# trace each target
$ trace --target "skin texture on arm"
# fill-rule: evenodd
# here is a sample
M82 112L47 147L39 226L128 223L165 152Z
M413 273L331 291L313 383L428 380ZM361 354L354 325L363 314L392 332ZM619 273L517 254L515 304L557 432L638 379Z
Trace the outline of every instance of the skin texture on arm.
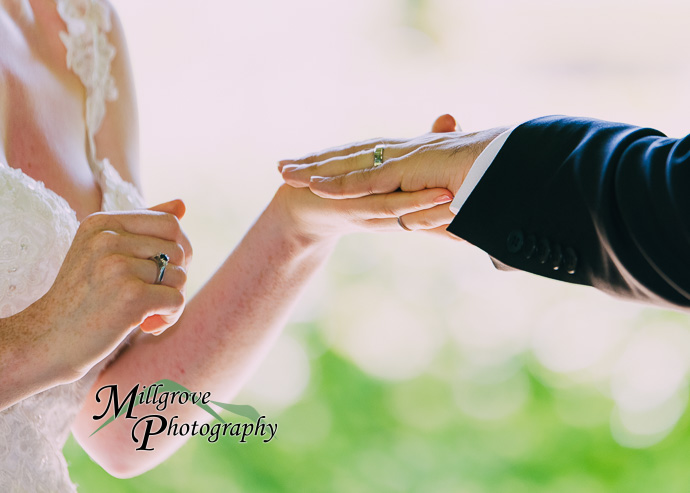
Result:
M173 380L193 391L211 392L213 400L230 402L278 335L290 310L308 279L325 261L339 236L349 231L376 230L399 230L397 216L451 201L453 196L446 189L436 188L414 193L401 192L349 201L328 201L318 198L308 190L283 186L245 237L205 286L187 305L184 313L177 323L159 337L141 334L101 373L73 426L74 434L87 452L110 473L119 477L129 477L142 473L160 463L185 442L186 438L161 435L150 439L154 452L135 451L138 446L131 440L132 422L124 419L118 420L91 437L98 424L92 417L103 413L104 403L96 403L95 392L103 386L116 384L125 393L137 384L150 385L163 378ZM194 405L172 405L163 413L170 418L177 414L179 422L208 421L209 415ZM135 105L122 90L118 102L130 110L113 111L112 125L126 125L127 114ZM115 131L124 149L134 149L128 132ZM136 415L143 416L154 411L150 406L141 405L136 408ZM124 166L132 166L131 159L123 159ZM118 45L118 53L124 53L124 46ZM135 176L135 168L128 171Z
M290 224L281 218L280 200L273 202L214 276L188 305L178 324L158 337L143 335L100 375L94 390L104 385L116 384L127 391L138 383L151 384L163 378L171 379L192 390L210 391L214 400L230 402L241 386L264 356L279 333L291 308L306 282L330 254L334 241L306 243L285 230ZM126 420L117 420L93 437L88 438L97 426L91 416L102 413L103 405L97 404L92 390L75 425L74 432L83 447L113 475L123 477L137 475L160 463L185 442L185 438L155 437L150 441L155 452L137 452L130 436L132 423ZM196 406L176 405L168 409L169 415L179 415L179 422L208 421L210 416ZM143 405L137 408L137 415L142 416L156 411Z
M118 98L114 101L107 101L105 117L99 132L94 136L99 159L107 158L125 180L133 184L141 191L139 168L139 128L136 96L133 76L130 66L130 60L122 25L115 9L111 8L111 16L112 30L108 33L110 41L116 48L117 53L111 64L111 73L115 80L118 91Z
M0 319L0 374L4 378L0 388L0 410L5 409L15 403L37 393L65 382L60 373L54 370L59 366L60 355L48 344L42 339L41 334L45 332L45 327L49 322L43 314L41 303L39 302L13 316ZM43 364L31 364L31 360L41 360Z
M307 189L297 189L284 185L238 246L199 293L191 300L177 323L160 336L141 335L100 375L72 429L84 449L111 474L120 477L128 477L142 473L160 463L185 442L186 438L164 435L152 437L150 444L155 450L151 452L135 451L138 446L131 438L132 421L118 419L92 437L88 436L98 427L92 417L103 413L104 403L96 403L95 392L104 385L116 385L126 393L139 383L147 386L163 379L170 379L193 391L211 392L214 401L230 402L273 343L306 282L327 258L341 233L350 230L399 230L396 216L451 199L446 189L434 189L413 193L403 192L348 201L326 201L315 196ZM175 405L164 410L167 417L178 416L178 422L208 422L209 414L195 406ZM153 406L140 405L136 408L138 417L154 413ZM382 216L372 219L353 219L372 215Z

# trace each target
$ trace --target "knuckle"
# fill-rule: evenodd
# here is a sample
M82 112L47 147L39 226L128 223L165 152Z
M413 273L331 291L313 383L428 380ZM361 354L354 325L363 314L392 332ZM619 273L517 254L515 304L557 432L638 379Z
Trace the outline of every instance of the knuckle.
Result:
M94 251L101 253L110 252L114 250L119 242L119 238L117 234L111 231L103 230L93 236L91 240L91 246Z
M123 284L119 293L122 300L125 305L134 309L145 304L146 296L146 287L144 283L138 280L132 279L130 281Z
M418 198L414 199L413 199L410 205L413 210L418 211L424 209L426 205L420 200Z
M178 241L181 237L181 225L179 219L175 215L167 213L161 213L157 217L157 222L159 225L159 234L165 238L174 241Z
M185 298L184 294L180 291L179 290L175 290L173 294L171 296L171 306L176 309L181 310L185 305Z
M397 215L397 211L393 204L392 203L390 196L386 195L383 200L382 207L384 214L388 216L395 216Z
M171 231L176 232L180 230L181 229L181 225L179 220L176 216L172 214L167 213L163 216L164 218L167 226Z
M302 164L311 164L318 161L318 154L309 154L298 161Z
M178 283L180 287L182 287L186 285L187 281L187 273L185 269L181 267L177 267L177 271Z
M101 212L97 212L90 215L83 219L80 225L80 229L86 230L97 229L105 227L107 223L108 219L108 214Z
M364 191L366 195L375 195L375 189L374 180L369 179L366 174L362 173L358 173L354 176L357 176L357 181L361 184L363 184ZM344 178L345 175L342 176L344 177L339 180L339 183L345 183Z
M124 255L117 254L101 257L99 264L99 269L103 276L110 282L114 282L127 276L130 270L130 265L127 258Z
M194 252L193 253L193 248L190 242L187 242L184 251L185 255L185 259L188 263L192 259Z
M179 260L179 262L174 262L181 266L187 255L186 251L180 243L176 243L172 246L172 250L169 252L169 256L173 259Z
M425 214L420 217L416 220L416 224L418 225L420 229L430 229L434 227L435 225L431 218L427 215Z
M180 220L176 216L172 215L170 220L170 224L171 232L174 236L176 242L180 244L184 244L186 237L182 229Z

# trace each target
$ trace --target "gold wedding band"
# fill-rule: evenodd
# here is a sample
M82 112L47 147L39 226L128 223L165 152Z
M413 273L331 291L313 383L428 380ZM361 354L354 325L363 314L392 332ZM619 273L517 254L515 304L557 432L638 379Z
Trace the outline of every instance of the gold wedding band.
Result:
M414 231L409 228L405 226L402 220L402 216L400 216L396 218L399 225L403 230L408 231Z
M374 149L374 167L377 167L383 164L383 154L385 147L384 145L376 145Z

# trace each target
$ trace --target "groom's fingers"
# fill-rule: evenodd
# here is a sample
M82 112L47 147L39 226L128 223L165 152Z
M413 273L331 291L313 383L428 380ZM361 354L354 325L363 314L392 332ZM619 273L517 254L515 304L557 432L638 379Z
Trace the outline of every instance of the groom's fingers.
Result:
M412 139L376 139L328 150L295 160L280 160L279 169L286 181L304 182L304 176L308 174L315 175L315 170L324 165L335 161L346 160L337 168L339 174L360 169L374 167L374 148L379 145L384 145L383 156L384 162L390 159L400 157L421 147L443 142L449 138L443 134L455 131L455 119L449 115L445 115L436 120L434 127L434 132L425 134ZM336 173L329 172L328 176L332 176Z
M308 187L314 194L323 198L334 199L343 199L363 197L369 195L390 193L399 190L402 178L402 170L399 166L395 166L395 160L375 168L353 171L348 173L331 177L312 176Z
M374 148L369 148L350 155L338 156L312 164L292 164L284 166L282 172L283 178L287 184L297 188L309 186L311 177L316 176L330 177L340 175L359 170L374 168ZM402 144L385 146L383 155L384 163L389 160L401 157L409 153L412 148L408 145Z
M400 188L406 174L419 185L412 188L418 190L438 185L430 184L435 182L439 183L443 182L443 168L436 166L420 166L429 160L428 151L433 149L433 144L418 147L404 156L387 160L380 166L328 177L320 176L312 176L309 187L313 193L323 198L339 199L354 198L375 194L390 193ZM412 177L412 170L417 170L417 176ZM418 174L421 168L422 174Z
M296 159L286 159L279 162L278 168L281 174L286 166L312 164L328 160L337 157L342 157L359 153L363 151L369 151L373 153L373 149L378 145L390 146L405 143L411 139L390 139L376 138L331 148ZM437 118L432 127L432 133L446 133L460 130L453 116L448 113Z
M409 139L387 139L377 138L355 143L348 144L341 146L328 149L296 159L280 160L278 168L281 173L287 165L301 165L317 163L336 157L342 156L346 156L369 150L372 152L377 145L382 145L386 146L400 144L405 142Z

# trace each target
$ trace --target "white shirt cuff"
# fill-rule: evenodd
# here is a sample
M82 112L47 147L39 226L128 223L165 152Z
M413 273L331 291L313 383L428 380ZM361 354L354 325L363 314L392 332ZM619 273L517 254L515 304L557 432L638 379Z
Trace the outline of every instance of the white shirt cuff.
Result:
M517 126L517 125L498 135L483 151L477 158L470 169L450 206L451 213L457 214L468 198L495 158L510 135Z

